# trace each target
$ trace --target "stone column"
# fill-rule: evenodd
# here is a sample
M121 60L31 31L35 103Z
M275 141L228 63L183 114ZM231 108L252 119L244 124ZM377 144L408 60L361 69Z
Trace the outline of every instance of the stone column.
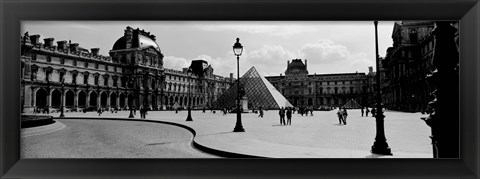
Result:
M78 97L78 91L80 91L76 89L75 91L74 89L74 109L77 110L78 106L78 100L79 102Z
M32 92L32 105L35 109L36 107L36 91L37 93L38 89L33 89Z
M108 94L108 91L107 93L107 108L110 108L111 106L110 100L111 96L110 95L112 94Z
M90 94L87 89L86 94L86 98L85 102L86 100L85 108L88 108L90 104Z
M99 109L97 108L101 108L101 94L99 90L97 94L97 97L96 101L97 99L97 104L96 108Z
M116 101L116 106L114 107L120 108L120 93L117 92Z

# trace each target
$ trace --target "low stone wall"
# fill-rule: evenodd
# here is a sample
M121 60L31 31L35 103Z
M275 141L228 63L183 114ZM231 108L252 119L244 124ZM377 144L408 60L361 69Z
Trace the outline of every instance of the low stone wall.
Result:
M53 116L47 115L21 115L21 128L25 128L34 127L51 124L55 122L53 119Z

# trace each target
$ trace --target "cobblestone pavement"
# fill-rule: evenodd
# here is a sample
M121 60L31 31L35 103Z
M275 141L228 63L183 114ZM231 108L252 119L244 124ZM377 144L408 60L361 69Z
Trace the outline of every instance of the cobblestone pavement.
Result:
M230 114L224 115L218 111L217 113L196 111L191 111L194 121L186 122L187 111L181 111L177 114L173 111L150 111L146 119L173 122L190 126L196 131L197 135L194 140L201 145L214 149L250 155L279 158L387 158L432 158L432 152L430 138L430 128L419 118L427 116L419 113L410 113L391 111L385 111L385 136L394 156L371 155L370 150L375 138L375 117L361 117L360 110L350 110L346 125L339 125L336 116L336 111L314 111L314 115L302 116L298 114L293 114L292 125L286 126L280 125L277 109L271 111L265 111L265 116L261 119L257 114L249 113L242 114L242 123L246 132L236 133L232 132L235 125L236 114ZM106 112L100 117L119 117L124 118L128 117L129 111L121 111L117 113ZM95 112L87 113L66 113L66 117L99 117ZM135 117L139 120L139 113Z
M191 147L192 134L188 130L174 126L162 124L145 122L127 121L95 120L80 120L69 119L65 120L56 120L65 125L63 129L43 134L21 137L21 157L24 158L211 158L215 156L201 152Z

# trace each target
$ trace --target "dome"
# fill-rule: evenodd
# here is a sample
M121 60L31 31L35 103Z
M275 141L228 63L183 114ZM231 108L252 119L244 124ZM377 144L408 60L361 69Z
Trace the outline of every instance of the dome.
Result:
M112 50L115 50L126 49L126 44L125 37L123 36L120 38L115 42L113 47Z
M161 53L160 49L157 43L151 38L141 34L135 33L134 32L132 39L132 48L143 48L150 47L150 46L154 48L160 53ZM125 36L121 36L114 44L112 50L120 50L127 49L126 44L126 38Z
M158 52L160 52L160 49L158 45L155 41L150 38L143 35L139 35L139 47L142 48L150 46L152 46L156 49L157 49Z
M288 74L292 73L295 74L308 74L307 68L305 64L299 59L293 59L292 62L288 64L287 69L285 73Z

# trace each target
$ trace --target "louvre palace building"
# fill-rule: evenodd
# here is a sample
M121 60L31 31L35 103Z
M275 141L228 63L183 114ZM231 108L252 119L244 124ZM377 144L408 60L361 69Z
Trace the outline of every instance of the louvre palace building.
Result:
M26 32L21 38L21 90L22 112L29 113L36 109L40 111L56 111L63 107L67 111L95 110L99 108L106 109L118 108L127 109L131 106L137 108L144 107L153 110L169 109L176 105L185 108L190 101L193 107L208 107L225 91L234 83L233 74L228 77L224 77L213 74L213 68L205 60L193 60L191 66L179 70L163 68L163 53L155 41L157 37L143 30L126 27L124 35L117 40L109 52L109 56L99 55L99 48L84 49L77 43L63 40L54 42L54 38L44 38L42 44L40 35L30 35Z
M435 28L435 21L395 21L392 34L393 46L388 48L386 56L381 62L382 88L382 96L385 106L390 109L414 112L424 111L427 107L427 104L434 98L431 94L434 89L433 85L428 83L427 76L436 70L433 60L434 49L435 45L435 38L433 32ZM455 41L458 51L459 45L458 21L451 23L452 29L455 29Z
M316 108L321 106L328 107L337 107L342 106L352 100L364 107L365 106L369 105L371 96L370 97L371 92L369 90L371 76L364 73L347 73L325 74L309 74L307 67L307 60L293 59L291 62L287 60L287 68L284 75L276 76L270 76L264 77L294 106L312 106ZM369 74L372 74L371 69Z

